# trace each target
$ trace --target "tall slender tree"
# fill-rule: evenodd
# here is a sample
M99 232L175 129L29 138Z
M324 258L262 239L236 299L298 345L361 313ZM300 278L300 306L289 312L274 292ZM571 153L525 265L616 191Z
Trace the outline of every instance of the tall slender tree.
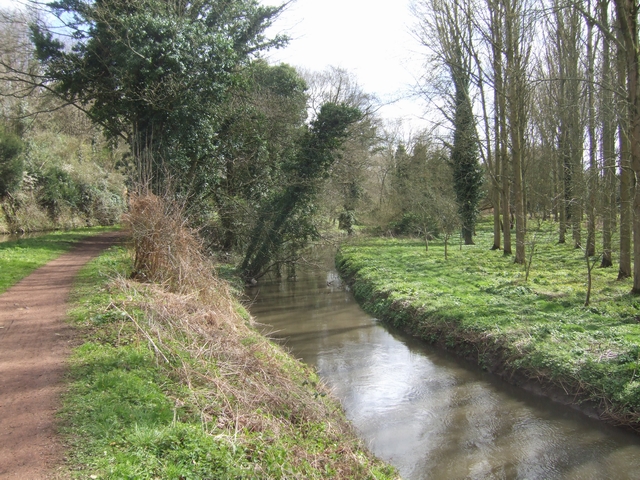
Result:
M419 33L422 43L434 52L434 60L440 63L447 70L453 89L448 92L448 106L445 114L452 124L453 130L453 140L450 146L450 159L453 176L453 181L462 227L462 234L465 244L473 244L473 237L477 220L483 176L479 163L478 138L470 91L473 72L473 49L473 3L468 0L425 0L415 9L420 25Z
M587 49L586 53L587 59L586 85L587 93L587 110L588 124L587 122L589 160L588 181L587 222L587 238L585 248L585 254L589 257L594 256L596 251L596 208L598 188L597 144L596 131L595 90L595 74L594 70L595 58L595 50L597 46L594 42L593 22L589 20L587 23ZM587 1L587 10L590 18L596 17L591 12L591 0Z
M612 241L612 233L616 215L615 173L615 125L613 101L613 88L611 62L611 31L609 17L609 0L600 0L598 6L600 28L604 30L602 37L602 48L600 104L599 108L602 140L601 145L601 152L603 175L602 215L603 219L602 238L602 256L601 267L605 268L613 266L612 254L613 250Z
M530 34L532 25L526 1L516 0L504 0L505 14L505 54L507 105L507 116L509 124L511 161L515 211L516 235L516 253L513 262L524 265L525 259L525 242L526 224L523 179L523 168L528 101L530 88L527 82L527 71L531 50Z
M619 251L619 265L618 280L632 277L631 257L633 212L632 207L632 198L633 172L631 166L631 152L630 119L632 114L630 108L631 95L628 91L628 74L626 44L623 32L622 20L621 16L626 15L625 6L619 7L616 1L616 34L617 40L616 61L618 81L617 110L619 153L620 185L620 217L619 234L620 238Z
M627 120L625 127L621 132L628 140L630 166L636 180L635 184L633 204L633 231L634 243L633 252L634 260L632 293L640 295L640 186L637 181L640 175L640 46L638 14L640 7L634 0L614 0L618 20L621 44L624 50L624 71L626 80Z

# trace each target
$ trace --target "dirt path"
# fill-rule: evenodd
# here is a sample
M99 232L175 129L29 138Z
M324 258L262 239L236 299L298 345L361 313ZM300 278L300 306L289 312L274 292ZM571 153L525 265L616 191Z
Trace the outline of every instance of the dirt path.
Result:
M62 389L62 379L66 366L65 362L71 347L72 331L64 322L67 309L66 303L74 278L81 267L107 247L122 239L122 232L110 232L81 242L73 250L37 270L0 296L0 479L19 479L32 480L49 478L54 475L53 469L63 456L62 447L56 436L55 423L55 413L60 406L59 400Z

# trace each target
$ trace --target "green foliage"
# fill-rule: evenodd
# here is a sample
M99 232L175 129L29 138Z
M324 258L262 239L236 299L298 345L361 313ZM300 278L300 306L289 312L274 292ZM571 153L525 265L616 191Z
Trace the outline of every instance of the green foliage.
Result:
M403 214L399 220L393 221L389 224L389 227L394 234L399 235L419 235L420 231L420 219L418 215L412 212L408 212Z
M231 101L224 103L219 140L219 154L224 160L220 182L212 194L219 216L221 232L209 241L218 243L226 252L235 249L242 251L251 227L256 223L255 212L275 188L279 189L285 181L282 169L284 162L295 153L297 143L303 131L303 122L306 116L306 84L293 68L284 64L272 66L263 61L254 61L243 71L242 84L232 92Z
M18 158L24 162L20 186L2 201L2 211L4 218L0 217L0 229L9 232L27 232L49 230L60 228L67 229L90 225L112 225L118 222L126 206L124 196L126 191L124 177L116 165L121 160L122 152L108 142L91 126L90 121L69 106L39 115L24 133L21 142L24 150ZM31 99L34 103L46 101L37 97Z
M106 182L90 183L70 174L70 173L58 166L52 166L36 177L37 197L40 204L46 209L53 220L57 219L65 207L83 214L88 218L95 219L103 225L108 225L116 223L125 208L124 201L121 195L113 190L111 185Z
M290 255L311 239L317 237L317 231L312 222L314 210L313 202L318 190L320 181L327 178L330 167L334 161L338 150L348 135L348 127L362 118L362 114L358 109L344 105L325 104L306 132L300 137L299 144L294 156L282 167L287 180L283 189L275 192L259 209L258 220L251 234L250 241L241 267L242 275L246 278L257 277L265 273L272 267L277 256L286 253Z
M617 281L616 272L609 269L593 269L592 305L585 308L586 272L582 251L555 243L551 236L538 240L537 253L527 284L524 271L503 256L486 248L492 241L490 223L478 227L479 246L469 246L450 252L448 261L433 253L444 248L443 242L431 242L429 254L425 254L420 242L413 240L368 239L342 247L337 262L339 269L355 281L354 290L357 297L371 313L426 339L458 351L462 356L470 344L474 350L486 354L483 358L488 367L509 371L515 370L553 384L562 384L569 393L607 405L607 415L637 426L640 419L640 396L637 383L640 305L628 294L630 281Z
M82 212L89 218L93 218L102 225L111 225L117 223L120 219L121 214L126 210L125 200L121 192L115 191L115 185L110 185L106 182L94 183L81 182L76 185L79 191L79 201L77 205L78 210Z
M339 228L346 231L351 236L354 232L354 227L356 223L356 215L354 210L345 210L339 214L338 220L339 222Z
M80 202L80 192L78 186L67 172L58 167L51 167L44 172L38 179L38 186L40 190L39 198L41 203L48 211L51 217L55 219L60 213L62 206L65 205L72 207L77 207Z
M392 183L394 190L394 202L398 212L388 227L394 234L405 235L417 235L426 239L442 235L449 237L459 225L458 217L455 206L455 196L451 183L452 170L442 150L431 144L430 139L426 138L417 140L410 155L402 145L396 153L396 167L393 172Z
M233 318L213 313L218 325L209 339L215 341L221 332L225 340L214 349L216 356L203 355L203 343L189 345L185 331L172 328L169 336L163 328L154 332L154 342L148 342L142 331L151 321L154 298L150 292L156 287L148 285L143 288L121 280L105 285L108 276L123 276L131 266L129 253L123 248L112 248L84 268L72 297L76 305L71 314L86 342L73 353L70 376L72 382L64 400L62 423L68 446L68 475L73 478L165 478L169 479L284 478L394 478L394 471L363 451L351 435L341 435L344 421L333 403L330 410L323 407L328 398L313 398L317 377L277 347L270 345L255 331L228 324ZM306 395L295 398L294 412L285 408L290 392L285 389L269 391L268 402L251 410L242 402L255 399L253 389L285 379ZM176 316L191 315L195 298L187 294L174 308L184 300L190 312L175 311ZM315 403L322 413L320 421L309 420L305 414ZM238 353L250 368L236 367L228 363ZM266 375L265 368L278 370L277 378ZM262 360L257 353L273 352ZM177 300L176 295L170 295L169 302ZM266 428L265 425L277 425L277 429Z
M283 43L283 38L265 39L264 32L280 9L263 6L256 0L207 1L176 4L159 0L146 0L137 2L61 0L50 4L51 12L63 20L75 42L70 50L63 47L41 23L32 26L32 38L47 78L61 98L85 107L93 121L102 126L110 137L127 139L138 162L138 172L159 191L163 190L165 178L170 178L172 188L182 195L198 197L203 186L217 181L217 166L209 163L217 159L217 110L238 78L239 69L252 54Z
M0 128L0 198L12 193L20 186L22 179L24 168L24 163L23 159L20 155L23 149L23 143L18 136L6 131L4 128Z

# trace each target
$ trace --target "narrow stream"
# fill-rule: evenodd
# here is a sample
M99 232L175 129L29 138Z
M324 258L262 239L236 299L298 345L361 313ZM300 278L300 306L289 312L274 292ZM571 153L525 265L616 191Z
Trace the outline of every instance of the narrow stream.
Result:
M396 466L404 479L640 479L640 436L604 425L573 410L515 388L469 364L399 332L384 327L361 310L334 270L332 253L326 251L321 261L324 267L300 270L296 281L280 281L262 282L247 293L256 299L250 309L266 333L282 342L294 355L315 368L341 401L348 416L365 442L376 455Z

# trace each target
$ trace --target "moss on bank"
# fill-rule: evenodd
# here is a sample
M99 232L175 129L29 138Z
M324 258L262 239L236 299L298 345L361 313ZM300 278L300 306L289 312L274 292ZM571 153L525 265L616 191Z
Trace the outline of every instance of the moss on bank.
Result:
M640 429L640 300L628 294L630 283L616 281L614 269L595 269L591 306L585 307L586 267L582 252L548 241L543 245L540 239L528 282L522 267L513 264L512 258L487 250L481 233L476 245L449 250L449 259L444 259L443 245L433 242L426 253L422 242L411 240L385 239L364 239L342 247L336 259L337 267L353 286L354 295L369 313L426 341L437 344L517 383L533 380L555 392L563 392L573 401L596 409L602 418L614 424Z
M397 478L394 470L365 451L337 405L314 373L254 330L247 312L229 296L222 281L215 289L221 296L205 302L196 293L174 293L159 285L129 280L131 253L115 246L84 269L76 286L71 316L83 343L75 350L71 363L70 386L61 420L69 448L67 470L76 478L161 478L165 479L244 478Z

